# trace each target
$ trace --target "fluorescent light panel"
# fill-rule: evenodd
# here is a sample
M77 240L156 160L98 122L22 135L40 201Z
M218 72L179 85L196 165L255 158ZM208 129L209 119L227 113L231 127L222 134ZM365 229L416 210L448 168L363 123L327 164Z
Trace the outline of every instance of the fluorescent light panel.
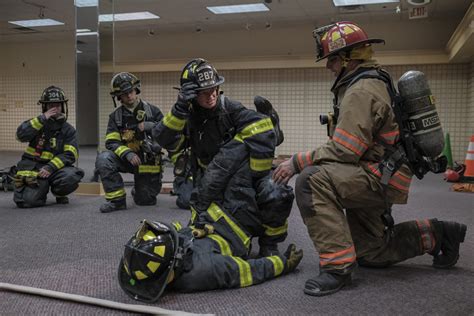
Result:
M258 12L269 11L269 9L265 4L261 3L257 3L253 4L234 5L224 6L213 6L207 7L208 10L215 14L226 14L241 13Z
M78 29L77 28L76 33L81 33L88 32L92 31L89 29Z
M36 27L51 26L64 25L64 23L62 22L51 19L36 19L32 20L27 20L11 21L7 22L9 23L24 27Z
M141 12L121 13L113 15L111 14L107 14L99 15L99 21L102 22L112 22L113 18L116 21L127 21L138 20L155 19L159 19L160 17L150 12L146 11L147 12Z
M98 32L80 32L82 33L77 33L76 36L89 36L96 35L97 37L98 33Z
M98 6L98 0L75 0L75 6L78 7L94 7Z
M337 6L345 6L364 5L379 4L394 3L398 3L401 1L397 0L333 0L334 5Z

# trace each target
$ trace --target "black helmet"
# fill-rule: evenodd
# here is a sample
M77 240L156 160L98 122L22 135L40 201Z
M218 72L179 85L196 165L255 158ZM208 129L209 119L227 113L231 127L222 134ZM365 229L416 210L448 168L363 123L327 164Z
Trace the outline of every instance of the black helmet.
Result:
M47 104L54 103L61 103L62 105L62 111L66 116L67 119L67 104L68 100L65 95L64 91L60 88L56 86L49 86L43 91L41 96L37 104L42 106L42 111L43 113L47 111Z
M169 277L177 263L176 259L179 247L178 235L173 226L158 222L151 222L143 220L138 230L125 245L125 250L119 266L118 277L121 288L130 296L134 299L149 302L153 302L157 301L163 292L168 282Z
M182 86L186 83L191 82L196 84L200 87L194 90L198 91L203 90L215 87L217 87L222 84L225 80L223 76L219 76L217 70L207 61L201 58L197 58L192 60L186 64L182 71L180 79L180 85Z
M137 94L141 93L140 92L140 80L134 75L130 73L126 72L122 72L113 76L111 83L111 89L110 94L114 97L118 97L121 95L128 93L134 89L135 89Z

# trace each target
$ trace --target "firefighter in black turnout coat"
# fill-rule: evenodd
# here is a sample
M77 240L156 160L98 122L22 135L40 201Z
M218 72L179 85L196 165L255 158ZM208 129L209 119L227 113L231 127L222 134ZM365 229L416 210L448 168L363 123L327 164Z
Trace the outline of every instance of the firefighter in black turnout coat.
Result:
M39 116L23 122L17 129L17 139L22 142L28 142L28 146L22 156L21 160L18 164L18 170L14 178L15 182L14 202L21 208L37 207L45 205L49 188L55 196L58 204L69 204L68 195L76 190L80 181L85 174L82 170L73 166L78 157L78 151L76 130L67 121L67 99L62 89L52 85L44 90L38 103L42 108L42 112Z
M122 103L110 114L107 129L105 146L107 150L99 154L96 160L96 168L100 175L105 192L107 202L100 207L100 211L104 213L126 209L126 194L123 180L119 172L134 173L134 187L131 192L135 203L139 205L156 205L156 195L161 191L162 179L161 147L156 143L152 141L150 134L152 127L163 118L161 111L156 107L139 98L140 88L140 81L134 74L123 72L115 75L111 81L111 94L115 105L115 97Z
M260 256L278 254L277 244L287 237L287 221L294 197L291 187L284 185L276 185L269 179L275 147L278 143L271 117L245 108L240 102L234 101L219 93L219 87L224 81L224 77L219 76L215 68L205 60L198 58L189 62L182 71L180 82L181 86L176 103L171 110L153 130L153 137L172 154L181 152L184 157L189 157L194 187L190 202L192 215L190 223L194 223L201 213L205 213L214 201L218 203L224 212L222 216L232 215L236 220L237 225L234 229L242 229L252 237L259 236Z

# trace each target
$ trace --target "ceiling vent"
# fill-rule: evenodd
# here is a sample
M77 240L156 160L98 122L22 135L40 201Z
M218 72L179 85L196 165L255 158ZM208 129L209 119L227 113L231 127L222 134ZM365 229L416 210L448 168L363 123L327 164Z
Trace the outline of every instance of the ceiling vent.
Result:
M344 6L338 7L339 11L339 13L344 14L361 13L366 11L364 5L350 5L348 6Z

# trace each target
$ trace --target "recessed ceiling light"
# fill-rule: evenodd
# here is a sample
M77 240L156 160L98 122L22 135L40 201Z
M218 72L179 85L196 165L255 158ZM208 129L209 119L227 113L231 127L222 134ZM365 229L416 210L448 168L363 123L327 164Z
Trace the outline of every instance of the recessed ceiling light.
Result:
M98 32L80 32L82 33L77 33L76 36L87 36L98 35Z
M349 6L362 5L381 4L394 3L398 3L401 1L397 0L333 0L334 5L337 6Z
M94 7L98 6L98 0L75 0L75 6L78 7Z
M11 21L7 22L9 23L17 25L24 27L34 27L51 26L64 25L64 23L62 22L51 19L35 19L33 20L27 20Z
M207 7L208 10L215 14L225 14L240 13L259 12L268 11L270 10L265 4L261 3L257 3L253 4L234 5L224 6L213 6Z
M159 19L160 17L150 12L146 11L147 12L138 12L124 13L114 14L116 15L109 14L105 14L99 15L99 21L102 22L112 22L112 20L119 21L145 20L148 19Z

